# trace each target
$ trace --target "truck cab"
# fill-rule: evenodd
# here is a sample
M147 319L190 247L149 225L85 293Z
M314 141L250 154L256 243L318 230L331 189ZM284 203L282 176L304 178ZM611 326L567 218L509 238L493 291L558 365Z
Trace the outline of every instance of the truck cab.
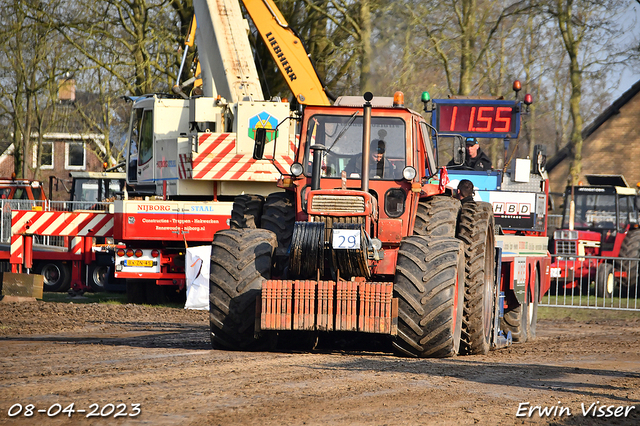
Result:
M43 189L42 182L36 180L20 179L0 179L0 199L23 200L45 200L46 198Z

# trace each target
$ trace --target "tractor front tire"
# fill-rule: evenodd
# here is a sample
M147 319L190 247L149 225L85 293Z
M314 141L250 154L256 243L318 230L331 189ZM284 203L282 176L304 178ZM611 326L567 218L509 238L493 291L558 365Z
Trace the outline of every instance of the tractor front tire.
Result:
M402 241L397 258L397 265L394 286L394 297L398 297L398 334L393 343L394 348L399 354L414 357L448 357L456 355L459 351L463 309L462 305L464 296L464 255L462 242L453 238L430 238L422 236L409 236Z
M461 347L459 352L464 355L471 354L487 354L491 346L491 338L496 291L495 286L495 241L494 230L495 226L492 208L490 203L469 201L462 205L458 227L457 237L464 242L465 252L465 284Z
M234 229L255 228L259 228L261 221L261 215L263 207L265 201L263 196L258 195L237 195L234 199L230 223L230 228Z
M456 227L461 207L460 201L449 196L434 196L419 202L415 222L413 234L431 237L455 237L456 231Z
M214 349L238 350L257 350L269 348L268 338L255 336L256 301L260 296L262 283L271 277L271 267L276 238L271 231L260 229L229 229L216 232L212 245L210 279L210 321L211 341Z

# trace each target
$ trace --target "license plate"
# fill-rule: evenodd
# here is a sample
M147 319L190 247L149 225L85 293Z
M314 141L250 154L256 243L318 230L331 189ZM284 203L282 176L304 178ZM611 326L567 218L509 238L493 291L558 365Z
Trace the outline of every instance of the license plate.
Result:
M153 265L153 261L149 260L125 260L124 262L124 266L146 267L152 267Z
M333 236L332 245L334 249L360 249L360 238L361 240L360 230L340 229L333 229Z
M561 268L550 268L550 277L553 278L560 278L561 276Z

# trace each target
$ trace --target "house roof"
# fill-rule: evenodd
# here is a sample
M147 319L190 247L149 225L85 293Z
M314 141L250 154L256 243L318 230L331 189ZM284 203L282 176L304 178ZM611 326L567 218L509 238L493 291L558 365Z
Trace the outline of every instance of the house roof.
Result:
M584 128L581 135L583 140L585 140L603 124L613 116L619 113L619 110L630 100L640 92L640 80L638 80L630 89L625 92L599 115L596 119ZM570 144L567 144L557 152L557 153L547 160L546 169L549 172L570 155L571 151Z

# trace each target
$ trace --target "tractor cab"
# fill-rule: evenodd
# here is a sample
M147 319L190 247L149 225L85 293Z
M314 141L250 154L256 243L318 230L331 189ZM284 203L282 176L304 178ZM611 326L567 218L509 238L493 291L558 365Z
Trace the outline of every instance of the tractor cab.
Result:
M556 254L601 255L617 256L623 239L629 229L638 227L637 191L629 186L622 175L586 175L588 186L570 186L566 188L562 228L554 233L554 246Z
M402 92L397 92L394 97L348 96L338 98L333 106L307 106L302 117L300 144L289 174L281 180L280 186L290 191L296 207L291 256L291 264L297 264L295 253L308 253L306 244L319 244L315 239L301 236L320 232L324 234L321 245L335 261L327 263L320 253L313 258L307 254L303 262L313 271L322 270L325 264L332 266L329 276L336 276L338 269L342 277L364 277L368 279L373 275L393 275L395 271L395 256L389 254L400 246L402 238L413 234L415 218L420 198L442 193L445 189L432 179L439 171L431 139L432 129L420 114L405 107ZM258 132L254 158L262 160L267 142L266 132ZM457 151L463 151L463 140L459 137ZM295 251L298 235L302 249ZM319 225L323 231L316 231Z

